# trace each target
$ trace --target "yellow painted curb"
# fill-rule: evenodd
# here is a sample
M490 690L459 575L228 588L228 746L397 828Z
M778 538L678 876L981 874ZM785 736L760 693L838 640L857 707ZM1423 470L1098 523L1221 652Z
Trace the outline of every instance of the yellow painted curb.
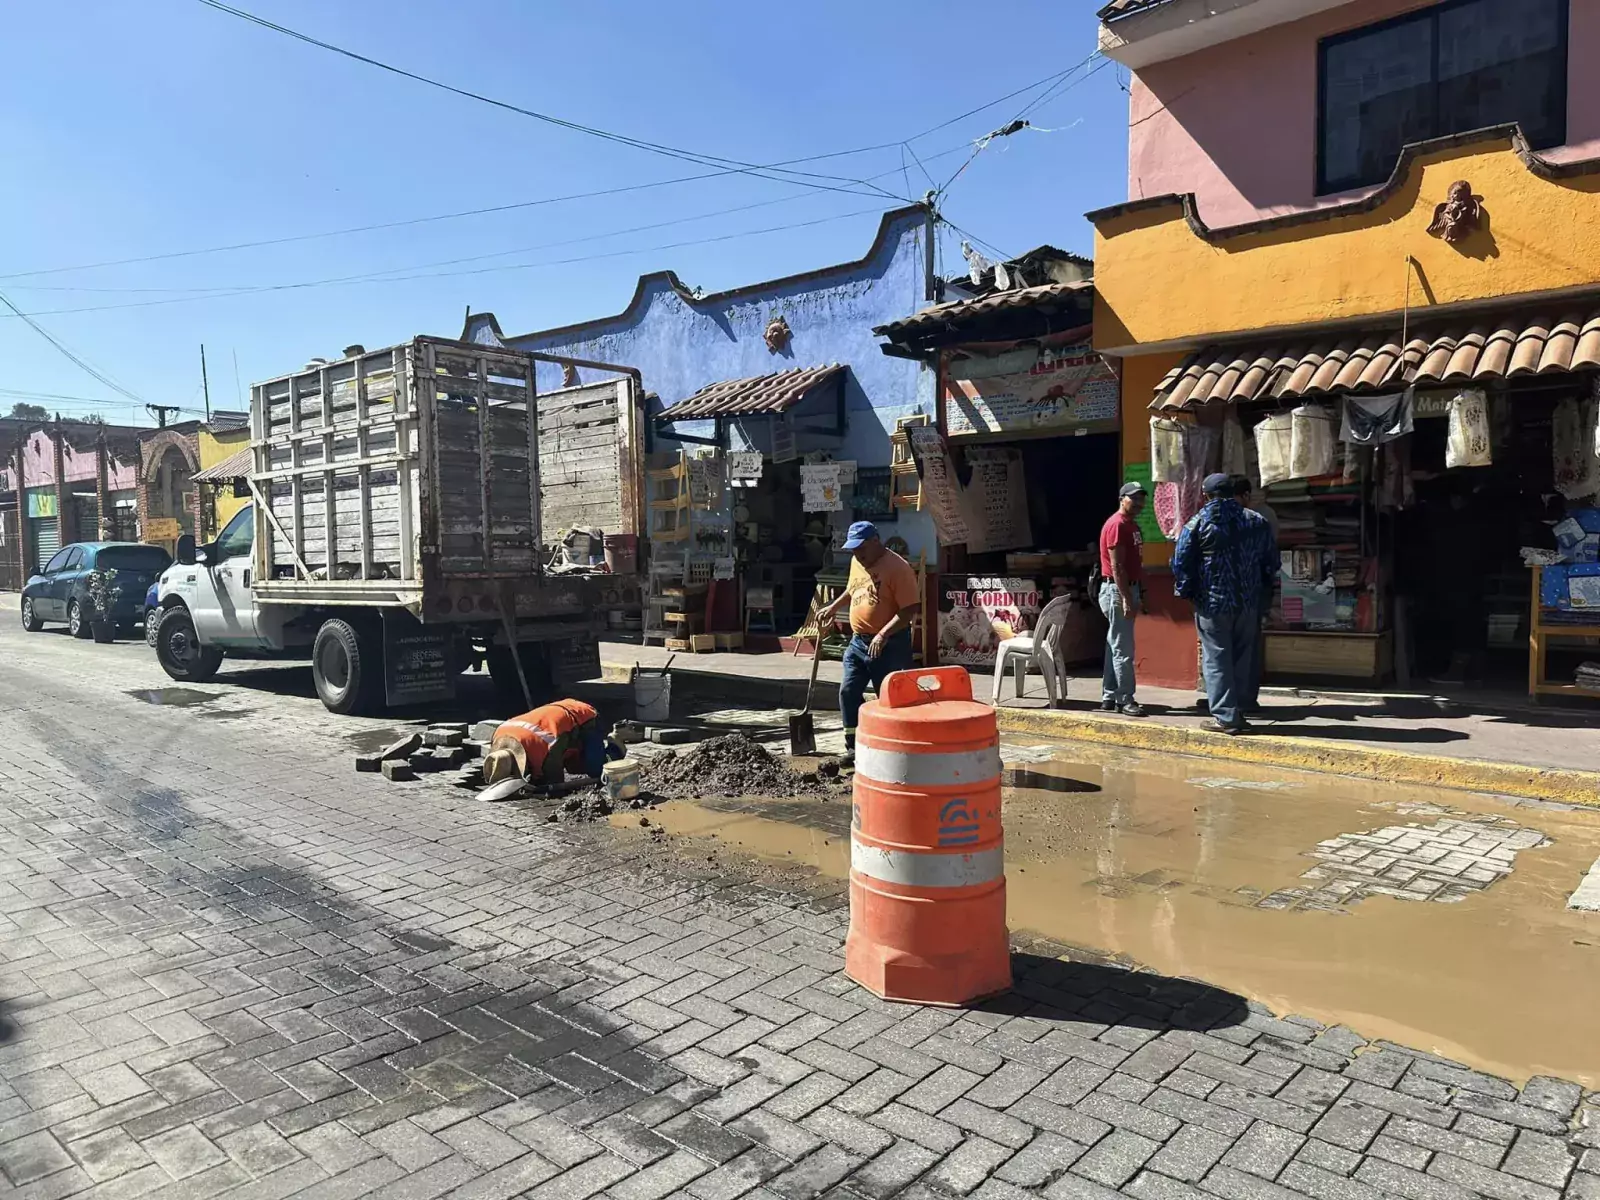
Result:
M1000 730L1164 753L1173 753L1434 787L1600 807L1600 773L1493 762L1371 748L1349 743L1308 743L1297 739L1258 734L1240 737L1155 722L1092 716L1059 711L1000 707L996 712Z

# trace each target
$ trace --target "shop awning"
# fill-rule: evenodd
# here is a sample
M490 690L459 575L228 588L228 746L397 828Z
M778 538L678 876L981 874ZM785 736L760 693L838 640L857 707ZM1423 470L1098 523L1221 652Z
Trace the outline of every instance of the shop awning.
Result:
M1209 345L1172 370L1159 386L1151 408L1168 410L1265 400L1290 401L1339 393L1375 393L1409 386L1447 386L1600 368L1600 305L1558 315L1539 314L1487 319L1465 316L1453 322L1415 325L1402 347L1399 329L1267 345Z
M841 364L803 367L768 375L713 383L665 410L656 418L662 421L697 420L765 413L780 413L790 409L814 389L837 378L845 369Z
M197 472L192 478L194 482L213 483L228 482L249 477L253 470L252 450L246 447L211 467Z

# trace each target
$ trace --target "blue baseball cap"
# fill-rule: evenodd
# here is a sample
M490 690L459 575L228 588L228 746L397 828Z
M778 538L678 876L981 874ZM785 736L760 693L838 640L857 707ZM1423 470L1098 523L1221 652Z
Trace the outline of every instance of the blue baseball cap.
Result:
M850 525L842 548L846 550L853 550L860 547L866 541L880 537L879 532L873 522L861 521Z
M1205 494L1212 496L1230 496L1234 494L1234 477L1226 473L1219 472L1208 475L1203 480L1202 487Z

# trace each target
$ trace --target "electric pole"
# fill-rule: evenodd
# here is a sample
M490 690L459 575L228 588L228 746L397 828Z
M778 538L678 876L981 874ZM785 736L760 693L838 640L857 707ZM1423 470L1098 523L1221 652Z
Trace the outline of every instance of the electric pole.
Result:
M176 414L182 410L177 406L147 404L145 408L157 418L159 428L167 427L169 413Z
M202 370L202 377L205 401L206 420L209 425L211 418L211 412L209 394L209 386L206 365L205 347L202 342L200 349L200 354Z

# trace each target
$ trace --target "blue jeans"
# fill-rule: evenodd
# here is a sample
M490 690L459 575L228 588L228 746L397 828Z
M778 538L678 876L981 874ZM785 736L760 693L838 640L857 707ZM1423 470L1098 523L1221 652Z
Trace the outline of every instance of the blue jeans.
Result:
M1121 706L1133 701L1136 687L1134 662L1135 646L1135 613L1140 601L1140 590L1137 584L1131 589L1132 609L1124 616L1120 610L1120 595L1114 582L1106 580L1101 587L1099 605L1108 622L1102 685L1102 699Z
M1245 724L1245 708L1249 701L1249 690L1255 686L1259 631L1259 617L1254 607L1232 612L1197 615L1196 621L1201 643L1203 677L1211 716L1219 723L1230 728L1238 728Z
M858 718L868 685L881 692L882 681L893 671L908 669L913 665L911 631L905 628L887 639L876 659L869 655L870 639L859 634L853 635L843 655L839 703L847 748L853 752Z

